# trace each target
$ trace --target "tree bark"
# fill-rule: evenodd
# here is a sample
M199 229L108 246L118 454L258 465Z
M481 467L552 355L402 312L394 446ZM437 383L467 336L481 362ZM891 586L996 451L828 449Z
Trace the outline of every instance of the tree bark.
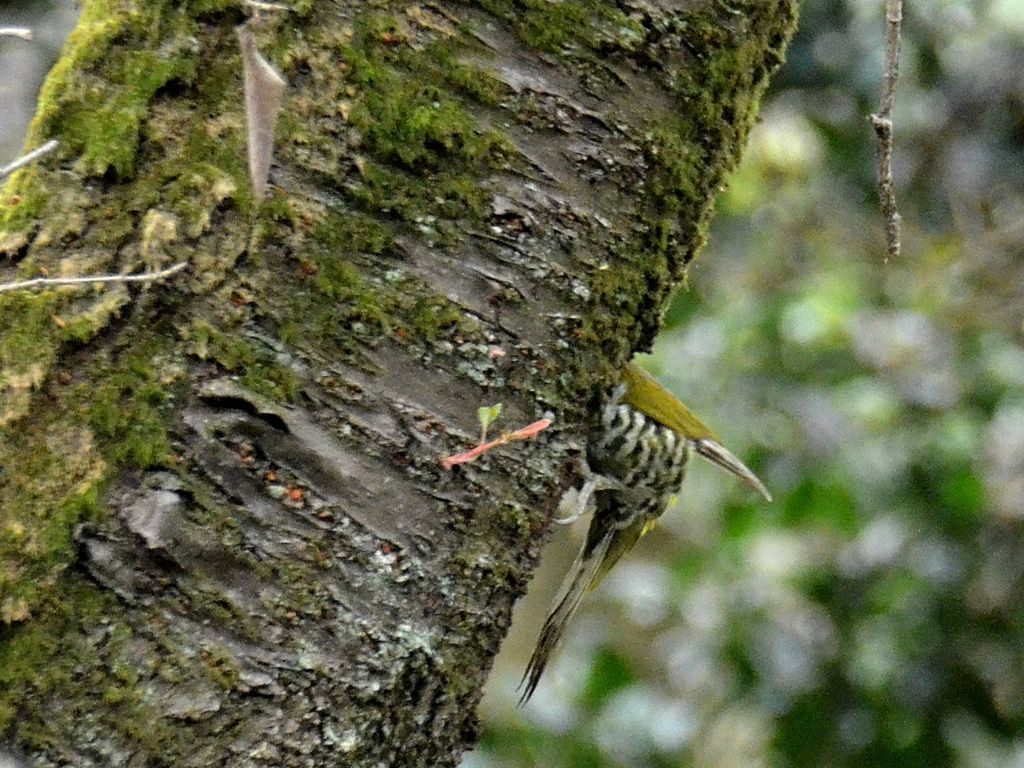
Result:
M289 11L259 12L258 46L289 81L267 201L256 205L246 175L241 66L234 27L245 19L233 1L87 0L79 26L44 89L29 145L57 137L61 153L13 177L0 200L0 278L141 271L187 260L190 268L164 284L0 294L0 741L17 762L33 766L448 766L476 739L475 704L517 599L524 591L561 489L574 479L573 459L615 370L655 336L666 300L703 242L712 200L739 156L766 84L795 25L795 0L605 4L588 0L485 0L423 4L295 1ZM478 441L477 407L499 402L505 430L553 414L554 426L530 442L513 442L449 472L439 462Z

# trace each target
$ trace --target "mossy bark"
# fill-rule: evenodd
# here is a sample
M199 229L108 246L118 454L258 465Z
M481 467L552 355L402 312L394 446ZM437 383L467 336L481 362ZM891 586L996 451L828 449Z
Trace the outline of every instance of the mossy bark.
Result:
M572 479L573 457L615 370L655 335L664 304L702 244L712 200L741 151L766 83L796 22L794 0L607 4L593 0L485 0L423 4L298 1L256 26L260 47L290 81L268 201L255 205L245 176L241 68L234 28L244 20L238 3L213 0L87 0L78 27L44 90L29 144L58 137L62 153L12 178L0 201L0 278L138 270L188 260L190 268L165 285L2 295L0 304L0 741L29 766L260 765L444 766L454 764L476 734L475 703L517 598L524 590L561 488ZM555 425L533 442L514 442L452 472L438 461L475 443L477 407L498 402L509 429L553 413Z

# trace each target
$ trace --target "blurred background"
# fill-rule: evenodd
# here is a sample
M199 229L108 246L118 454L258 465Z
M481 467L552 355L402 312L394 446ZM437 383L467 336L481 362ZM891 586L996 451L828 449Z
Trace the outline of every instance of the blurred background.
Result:
M0 36L0 168L20 156L28 123L34 112L38 91L46 74L56 59L64 40L71 30L77 17L77 8L71 0L0 0L0 27L31 28L34 37L30 42L14 37Z
M776 497L768 506L726 474L695 459L679 503L589 599L529 705L517 710L515 689L557 585L583 538L582 526L558 530L493 673L482 708L484 739L462 768L857 766L1024 768L1024 0L907 0L896 122L896 174L904 227L904 257L887 261L876 194L873 136L866 118L878 103L884 30L883 0L808 0L788 62L775 79L745 158L722 195L709 244L668 314L666 328L646 365L687 402L762 476ZM0 3L0 24L33 26L36 41L0 40L0 165L17 156L39 82L74 19L70 1Z

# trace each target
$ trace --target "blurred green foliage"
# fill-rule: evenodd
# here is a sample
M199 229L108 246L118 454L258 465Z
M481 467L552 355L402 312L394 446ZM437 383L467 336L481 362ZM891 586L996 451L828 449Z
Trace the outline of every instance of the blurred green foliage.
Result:
M710 244L671 309L649 366L758 470L777 498L769 507L715 469L695 468L675 509L593 596L529 706L515 710L512 689L528 648L508 649L483 710L487 730L480 749L466 757L465 768L729 766L1019 766L1024 764L1024 122L1024 3L1019 0L919 0L906 6L902 73L895 116L898 196L904 218L904 258L887 262L875 187L874 143L866 117L878 102L884 29L882 0L825 0L807 3L788 63L777 78L744 161L720 200Z

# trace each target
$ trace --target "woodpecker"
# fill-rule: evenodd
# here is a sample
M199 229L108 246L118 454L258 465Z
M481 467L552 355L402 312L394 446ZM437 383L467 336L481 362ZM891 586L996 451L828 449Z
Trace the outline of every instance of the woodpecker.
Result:
M681 487L691 449L744 481L770 502L772 498L763 484L739 459L722 446L710 430L685 405L638 366L630 362L623 371L620 384L602 412L601 422L588 441L583 489L570 491L563 503L573 511L559 523L571 523L593 506L593 515L585 543L572 566L546 620L522 680L520 705L525 704L534 692L553 651L586 593L595 586L619 559L647 533Z

